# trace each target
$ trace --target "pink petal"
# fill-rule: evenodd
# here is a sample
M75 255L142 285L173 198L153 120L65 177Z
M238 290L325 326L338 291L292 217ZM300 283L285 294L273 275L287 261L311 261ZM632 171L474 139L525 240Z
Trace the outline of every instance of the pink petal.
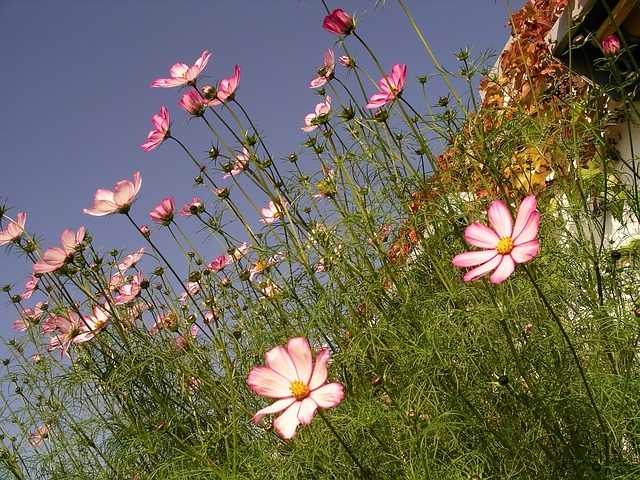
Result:
M490 278L490 282L495 284L500 283L510 276L513 272L515 268L515 263L510 255L501 255L501 262L500 264Z
M540 213L534 210L530 215L519 233L513 237L514 245L518 245L524 243L534 240L537 235L539 227L540 217Z
M267 352L265 356L267 365L272 369L290 382L297 380L297 372L294 364L287 350L280 346L278 346Z
M343 387L340 383L334 382L322 386L319 388L312 391L309 398L313 399L317 404L321 408L327 409L336 406L344 397Z
M310 379L308 385L311 391L313 391L320 387L326 381L328 374L326 366L330 356L330 352L326 349L321 349L318 353L315 358L315 365Z
M538 251L540 246L538 240L531 240L529 242L515 246L510 253L512 258L515 263L524 263L529 261L536 255Z
M74 232L70 229L65 229L62 234L60 240L61 238L61 242L64 252L65 252L65 256L73 251L76 245L76 237Z
M261 421L264 416L271 414L277 413L286 409L290 407L290 406L297 401L293 398L279 400L267 407L257 412L252 419L252 423L256 425Z
M260 395L272 398L285 398L292 397L292 393L290 389L291 381L281 375L270 368L265 366L254 366L248 377L248 384L252 390Z
M466 273L464 277L464 281L469 282L479 278L483 276L489 272L497 267L500 263L502 259L503 255L496 255L494 258L482 265L471 270Z
M310 397L308 397L301 401L297 416L297 419L302 423L309 424L311 421L319 405Z
M287 344L287 348L289 355L295 366L297 374L296 378L306 384L308 384L312 373L312 354L308 342L305 338L299 337L290 340Z
M281 436L286 439L291 439L295 434L296 429L299 424L298 416L299 406L300 402L295 402L278 417L273 422L274 427Z
M372 109L380 107L392 100L393 96L387 93L377 93L372 95L369 99L369 103L364 107L367 109Z
M131 201L135 194L134 185L128 180L122 180L117 183L115 188L114 197L114 201L120 208Z
M536 197L533 195L529 195L520 204L513 232L512 238L517 238L525 227L529 220L529 218L534 211L536 211Z
M494 230L480 223L475 222L468 226L465 231L465 238L467 242L474 246L487 249L494 249L497 245L500 239Z
M488 215L490 222L498 236L501 238L506 237L511 237L512 233L512 222L511 215L508 208L501 200L498 200L493 202L488 211Z
M496 250L492 249L493 250L487 250L466 252L456 255L452 260L453 265L464 268L479 265L490 261L498 254Z

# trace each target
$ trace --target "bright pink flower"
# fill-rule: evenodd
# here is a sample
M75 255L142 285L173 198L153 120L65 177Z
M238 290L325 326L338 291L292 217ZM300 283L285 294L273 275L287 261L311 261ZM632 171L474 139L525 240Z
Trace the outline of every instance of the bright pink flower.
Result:
M210 104L210 101L206 99L196 90L193 89L183 94L178 104L181 107L191 115L197 117L203 115Z
M60 358L65 355L72 343L83 343L91 339L94 335L89 328L83 318L79 316L76 312L69 310L65 316L61 315L57 316L54 320L56 329L61 332L51 338L49 344L49 352L57 348L62 348Z
M198 58L193 66L189 67L185 64L181 63L177 63L172 66L170 70L170 78L159 78L152 82L150 86L152 87L169 88L179 86L194 86L196 83L201 72L207 64L211 55L206 49L202 54L200 58Z
M234 260L232 256L227 254L222 254L215 258L211 263L206 266L210 271L215 272L222 270L226 266L232 264Z
M72 257L75 252L76 247L83 241L85 232L84 225L78 229L76 235L72 230L68 229L64 230L60 238L62 247L51 247L44 252L41 259L34 263L33 267L34 273L48 273L56 270L66 264Z
M406 76L406 64L399 65L398 63L393 66L391 75L383 77L379 82L379 87L382 92L374 94L370 97L369 102L364 108L371 109L378 108L395 99L400 95L404 87Z
M103 216L108 214L117 213L126 214L129 210L133 199L140 189L142 182L140 172L134 172L134 183L128 180L122 180L116 183L114 191L103 189L98 189L94 196L94 206L90 209L83 209L84 213L95 216Z
M310 88L317 88L325 85L327 81L332 79L334 73L335 63L334 52L330 49L328 49L327 53L324 54L324 66L318 67L317 72L318 76L310 82Z
M257 412L251 421L257 425L265 415L283 412L273 423L276 430L282 437L289 439L294 436L297 426L301 423L309 424L318 407L326 409L337 405L344 396L342 385L336 382L325 384L328 374L326 366L330 356L329 349L321 349L317 354L314 362L308 341L304 338L295 338L288 341L286 349L279 345L266 353L266 366L254 366L248 377L248 384L253 391L265 397L279 399L275 403Z
M282 205L276 204L272 201L269 200L268 207L261 209L261 213L263 217L260 222L269 224L281 218L283 213L282 209L286 209L289 203L283 200Z
M323 23L323 28L331 33L338 35L347 35L353 32L355 28L355 23L351 16L341 9L335 9L333 12L325 17Z
M125 283L119 287L119 293L114 299L115 305L121 305L125 304L129 302L138 296L141 290L141 284L143 281L143 276L142 271L138 271L130 283Z
M165 106L162 106L159 114L155 114L152 118L152 122L155 129L150 131L147 136L148 141L142 144L141 147L145 153L156 148L166 139L170 137L170 117L168 111Z
M32 296L33 292L37 287L38 282L39 280L40 279L32 275L31 279L25 284L25 292L21 293L19 297L23 300L27 300Z
M199 197L193 197L191 203L183 205L183 207L180 213L181 216L189 216L201 213L205 211L205 205L200 201Z
M465 273L464 280L468 282L479 278L495 269L490 278L491 283L500 283L510 276L515 268L515 264L530 261L537 253L539 249L539 243L536 237L539 226L540 213L536 209L536 197L531 195L522 200L514 226L508 207L500 200L494 201L489 208L488 214L489 220L493 229L476 222L468 226L465 232L465 239L472 245L486 250L461 253L455 256L452 261L455 266L462 267L481 265Z
M602 48L605 54L609 56L615 55L620 50L621 46L620 41L616 34L612 34L612 35L603 40L602 41Z
M169 196L171 197L164 198L161 203L154 208L150 213L150 217L154 222L159 223L163 226L169 225L173 219L175 211L175 205L174 196Z
M0 246L11 242L18 242L24 232L24 227L26 220L26 214L22 212L18 212L16 216L16 221L10 219L8 224L6 228L0 231Z
M233 100L236 91L239 85L240 77L240 68L236 64L233 76L229 78L225 78L221 80L218 86L216 98L211 101L211 105L216 105Z
M231 166L229 170L222 178L225 179L243 172L247 169L248 165L249 157L250 155L246 148L243 147L242 154L237 154L235 163Z
M318 103L315 108L315 113L310 113L305 116L305 126L301 127L302 130L306 132L310 132L316 129L318 125L326 123L331 106L331 99L329 96L325 96L326 102Z

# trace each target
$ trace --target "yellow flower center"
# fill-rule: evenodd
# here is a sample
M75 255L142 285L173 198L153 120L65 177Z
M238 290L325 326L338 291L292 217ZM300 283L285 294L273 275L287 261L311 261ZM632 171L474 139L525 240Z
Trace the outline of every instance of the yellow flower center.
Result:
M510 253L512 251L513 247L513 239L510 237L501 237L496 247L496 251L500 254L502 255L506 255Z
M291 381L290 390L296 400L300 401L309 396L310 390L308 386L304 383L299 380L296 380L292 382Z

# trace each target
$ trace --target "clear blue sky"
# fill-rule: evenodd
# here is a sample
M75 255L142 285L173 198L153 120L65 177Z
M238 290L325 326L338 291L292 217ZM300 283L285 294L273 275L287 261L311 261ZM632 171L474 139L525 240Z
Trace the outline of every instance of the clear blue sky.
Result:
M336 37L320 28L325 14L321 1L265 0L170 1L166 0L0 0L0 64L3 68L0 92L0 200L27 214L27 230L43 238L42 248L58 245L62 229L84 226L94 234L95 247L136 249L144 244L122 216L94 218L82 213L82 208L91 206L96 188L113 188L116 181L131 177L140 169L144 184L132 211L139 223L150 223L148 213L164 196L174 195L178 208L200 192L190 189L196 172L190 162L173 141L145 155L140 148L152 126L151 118L165 104L172 115L173 134L202 156L211 144L201 128L182 127L188 115L177 106L181 93L176 89L150 89L149 84L158 77L168 77L168 70L176 61L191 65L205 49L213 53L205 72L211 82L231 76L235 63L243 69L237 99L250 113L274 156L282 158L297 150L307 137L300 129L304 118L319 100L308 86L328 47L336 48ZM473 57L488 49L500 50L508 38L508 6L501 0L405 0L439 61L453 69L458 66L452 55L469 45ZM383 8L375 8L375 1L328 0L329 9L340 8L359 17L358 32L377 54L386 70L396 62L408 64L407 94L420 98L417 76L436 72L399 6L392 0ZM7 257L0 251L0 285L17 282L18 294L32 269L25 261ZM0 335L12 338L11 323L18 315L0 299ZM214 257L221 252L212 242L200 252ZM434 84L432 104L447 91ZM368 59L360 47L356 57L363 65ZM509 6L515 11L525 2L518 0ZM345 71L338 66L336 75L345 76ZM379 75L374 68L369 69L377 81Z

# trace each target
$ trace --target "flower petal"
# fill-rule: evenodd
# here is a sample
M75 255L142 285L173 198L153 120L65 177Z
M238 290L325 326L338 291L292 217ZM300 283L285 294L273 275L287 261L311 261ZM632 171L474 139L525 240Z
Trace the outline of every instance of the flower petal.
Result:
M282 376L290 382L298 379L296 369L291 357L286 349L280 346L277 346L267 352L265 356L267 365L274 371Z
M464 281L469 282L479 278L483 276L498 266L502 260L503 255L496 255L493 259L467 272L464 277Z
M291 381L270 368L265 366L254 366L248 377L248 384L253 391L261 395L271 398L285 398L292 397L292 393L290 389Z
M321 349L318 353L315 358L315 365L310 379L308 385L311 391L312 391L318 388L326 381L328 374L326 366L330 356L330 352L326 349Z
M507 237L511 237L513 232L513 226L510 212L506 205L500 200L496 200L491 205L488 211L488 216L491 224L497 234L500 238Z
M510 255L502 255L501 263L500 264L490 278L490 282L495 284L500 283L512 274L515 268L515 263Z
M287 350L295 366L297 374L297 379L308 385L312 372L312 354L308 342L305 338L299 337L290 340L287 344Z
M529 261L536 255L538 251L540 246L538 240L531 240L529 242L515 246L510 253L512 258L515 263L524 263Z
M465 231L465 238L467 242L476 247L488 249L494 249L497 245L500 239L494 230L480 223L476 222L468 226Z
M330 408L336 406L344 397L343 387L340 383L334 382L322 386L312 391L309 398L314 400L320 408Z
M487 250L466 252L456 255L452 260L453 265L460 267L469 267L479 265L490 261L498 254L496 250L492 249L493 250Z
M277 413L286 409L297 401L293 398L285 399L279 400L275 402L271 405L262 409L255 414L251 421L256 425L261 421L264 416L271 414Z
M301 402L296 402L288 408L277 418L273 422L274 427L281 436L286 439L291 439L295 434L296 429L299 424L298 416L299 406Z
M309 424L311 421L319 405L310 397L308 397L300 402L299 410L297 415L297 419L302 423Z

